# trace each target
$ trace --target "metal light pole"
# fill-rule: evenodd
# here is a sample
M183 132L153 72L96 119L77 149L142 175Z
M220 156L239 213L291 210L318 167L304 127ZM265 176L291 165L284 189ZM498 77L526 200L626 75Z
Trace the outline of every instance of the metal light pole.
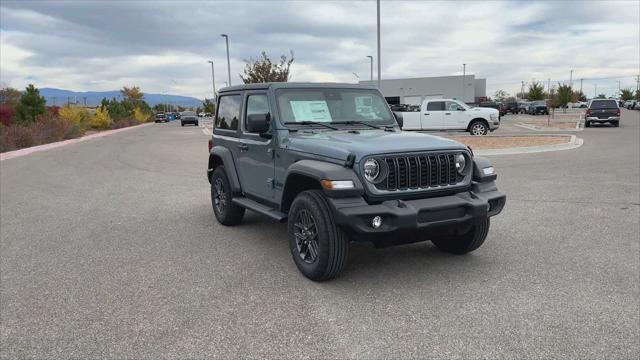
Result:
M229 42L228 35L226 34L221 34L219 35L225 38L226 45L226 49L228 73L228 83L230 87L231 85L231 78L230 65L229 46Z
M380 89L381 85L381 42L380 9L380 0L377 0L377 71L378 89Z
M466 63L464 63L463 65L463 69L462 86L462 102L466 103L465 98L465 85L466 67Z
M366 57L370 59L370 78L372 82L373 80L373 56L370 56L370 55Z
M595 84L594 93L594 98L598 97L597 96L597 84Z
M580 91L582 94L583 88L583 80L581 77L580 82Z
M214 103L216 100L216 95L215 80L214 69L214 65L213 61L208 60L210 61L207 62L211 64L212 77L213 91L213 97Z
M572 85L572 79L573 71L575 70L570 70L570 88Z

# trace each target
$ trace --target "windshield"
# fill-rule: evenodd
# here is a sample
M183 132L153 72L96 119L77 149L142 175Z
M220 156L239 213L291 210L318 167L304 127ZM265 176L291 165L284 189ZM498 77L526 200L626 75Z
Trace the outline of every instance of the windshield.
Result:
M197 114L194 112L190 111L186 111L182 113L182 116L194 116Z
M593 100L590 107L592 109L608 109L617 108L617 102L614 100Z
M536 106L546 106L546 101L535 101L537 102L532 103Z
M277 101L283 123L308 121L332 123L333 122L358 121L382 124L394 124L394 118L385 100L374 90L360 89L282 89L277 92Z

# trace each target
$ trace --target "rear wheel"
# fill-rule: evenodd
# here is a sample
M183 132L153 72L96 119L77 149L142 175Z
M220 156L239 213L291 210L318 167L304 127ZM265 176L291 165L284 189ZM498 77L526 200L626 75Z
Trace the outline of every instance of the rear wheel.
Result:
M214 213L217 220L223 225L230 226L239 224L241 221L245 212L244 208L232 202L233 194L225 171L224 166L218 166L213 173L211 177L211 197Z
M462 255L473 251L480 247L484 242L487 236L490 226L490 222L489 218L485 218L485 219L478 221L464 234L444 237L439 239L431 240L439 250L450 253Z
M619 121L616 121L612 122L612 125L615 127L619 127Z
M294 200L289 211L288 224L288 235L291 254L298 269L308 278L315 281L329 280L338 276L346 265L349 247L349 241L347 236L335 223L330 209L322 192L318 190L310 190L300 193Z
M477 121L474 121L470 124L469 129L470 134L475 136L486 135L488 132L488 127L485 122L479 120L475 120Z
M589 121L585 121L585 127L588 128L591 126L590 122Z

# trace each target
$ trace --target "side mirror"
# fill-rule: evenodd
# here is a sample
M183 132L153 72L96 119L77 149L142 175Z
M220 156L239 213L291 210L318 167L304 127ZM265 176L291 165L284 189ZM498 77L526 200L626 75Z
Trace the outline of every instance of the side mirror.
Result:
M270 116L269 112L264 114L254 114L248 115L247 120L247 131L254 133L258 133L260 134L264 133L268 131L270 127Z
M403 125L403 114L400 112L394 111L393 114L396 120L396 121L401 129L402 129Z

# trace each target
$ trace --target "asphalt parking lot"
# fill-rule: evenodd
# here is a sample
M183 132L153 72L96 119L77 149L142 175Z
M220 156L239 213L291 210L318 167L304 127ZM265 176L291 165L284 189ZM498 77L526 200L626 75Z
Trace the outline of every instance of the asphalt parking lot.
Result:
M109 136L0 162L1 247L0 256L0 358L157 358L161 357L278 358L637 358L640 353L640 112L624 110L620 127L592 127L581 132L585 145L570 151L491 157L499 175L498 186L509 196L503 214L493 219L491 231L484 246L468 256L445 255L428 242L379 250L367 244L353 244L347 269L336 281L314 284L298 272L289 254L285 226L248 212L242 225L234 228L221 227L213 217L206 175L207 139L202 127L180 127L179 122L151 125Z

